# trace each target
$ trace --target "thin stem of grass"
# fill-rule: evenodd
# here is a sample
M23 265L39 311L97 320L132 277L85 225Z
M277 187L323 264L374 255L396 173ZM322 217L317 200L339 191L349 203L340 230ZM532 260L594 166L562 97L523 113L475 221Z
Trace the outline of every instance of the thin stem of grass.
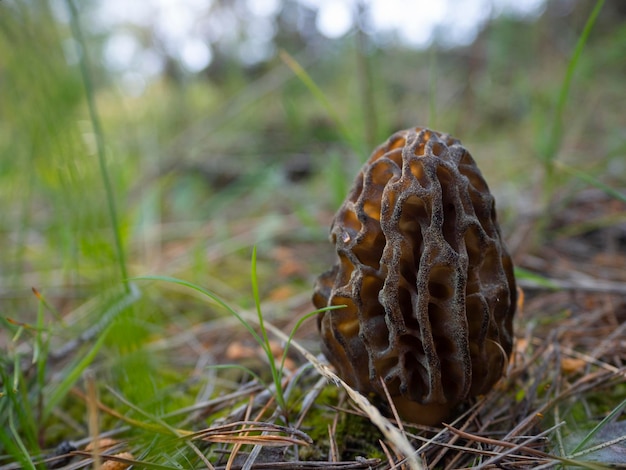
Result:
M288 351L291 343L296 333L304 322L310 318L317 315L322 312L344 308L347 306L342 304L343 305L331 306L325 307L311 312L307 314L302 316L297 322L293 328L285 345L280 367L280 370L283 370L285 361L287 357Z
M92 363L96 355L103 346L108 333L110 330L110 326L102 333L90 350L80 358L77 363L69 367L63 377L63 380L50 391L48 393L48 400L43 412L43 417L47 418L66 395L71 388L78 380L87 367Z
M279 406L282 410L286 412L286 404L282 388L282 368L278 369L276 366L276 362L272 353L268 335L264 323L259 292L258 281L256 271L256 246L254 246L252 251L251 270L251 280L253 295L263 342L260 345L264 350L267 356L272 376L276 390L276 399Z
M0 442L0 449L2 449L13 458L20 462L23 468L34 468L30 455L34 452L38 452L36 423L28 402L28 394L26 382L19 366L19 354L15 354L13 377L11 380L7 370L0 370L0 382L3 386L4 392L0 394Z
M82 79L85 90L90 119L92 124L96 142L97 153L100 169L100 173L104 184L108 208L112 226L117 257L121 278L127 293L131 293L127 281L128 277L125 256L122 243L114 194L105 159L105 144L104 135L97 110L93 83L90 72L90 66L87 51L87 45L80 26L78 11L73 0L65 0L70 12L72 30L76 44Z
M355 137L345 125L334 107L324 93L301 65L290 54L282 49L279 54L283 61L309 90L312 94L323 106L330 117L335 123L342 137L350 146L354 151L361 155L365 153L363 146Z
M18 432L13 419L13 414L9 414L9 427L13 436L14 442L19 449L21 455L20 461L22 462L23 468L35 470L35 467L30 457L30 454L26 448Z
M285 397L282 387L282 381L284 364L290 344L296 332L305 320L323 311L344 308L346 305L332 306L314 311L300 318L290 333L279 366L273 355L269 340L268 329L264 320L261 305L258 281L256 269L257 265L257 254L256 247L253 247L251 263L251 281L253 294L260 331L259 335L249 322L213 292L189 282L167 276L146 276L137 278L133 280L155 280L169 282L190 288L208 297L225 309L238 320L253 337L266 354L275 388L276 400L280 409L285 413L287 408ZM262 383L259 377L247 368L242 368L254 376Z
M561 85L555 109L547 134L540 136L540 143L538 147L538 158L543 167L544 176L541 193L542 205L547 209L550 204L556 187L555 176L555 168L557 164L557 158L563 139L563 121L566 105L569 97L574 74L581 58L583 49L587 42L595 22L604 3L604 0L597 0L596 5L589 16L579 37L567 66L566 72ZM545 232L548 222L548 211L543 211L544 215L538 219L536 230L537 236L541 238Z
M436 102L438 73L437 56L437 49L434 43L430 46L429 57L429 115L428 124L431 129L436 129L437 125L437 109Z
M206 369L225 370L230 370L235 369L240 370L248 374L252 377L260 384L266 388L268 388L263 379L256 373L251 369L245 366L238 364L216 364L214 365L208 365Z
M542 150L541 157L545 167L548 185L552 187L553 164L562 142L563 132L563 117L565 109L569 96L574 73L579 63L583 49L586 44L601 9L605 0L597 0L596 4L589 17L577 42L567 68L565 76L562 83L550 132L548 136L546 144Z
M135 424L139 424L147 429L157 430L162 433L167 435L171 435L178 438L186 436L187 431L175 428L159 417L151 413L136 405L124 397L120 392L109 386L107 386L107 390L118 400L140 415L152 422L150 423L144 423L137 420L131 421Z
M573 449L571 453L571 457L576 457L580 450L592 439L594 435L612 421L617 418L622 411L626 406L626 398L608 415L590 431L580 443Z
M564 172L568 173L583 181L600 189L610 196L616 199L626 203L626 194L623 193L605 184L601 181L590 174L570 166L558 160L554 162L555 167L556 167Z
M371 58L369 38L364 30L367 13L366 5L362 2L358 3L356 17L357 22L356 41L356 58L357 76L360 88L360 96L363 120L364 141L368 148L373 148L377 145L378 135L378 112L374 91L372 58Z
M43 385L45 374L45 367L47 362L48 352L48 336L46 336L47 330L44 321L44 310L45 304L40 300L38 307L35 334L35 341L33 347L33 354L32 363L37 365L38 375L38 379L41 385Z
M36 366L36 399L35 412L37 421L41 422L45 401L45 397L44 393L47 367L48 362L49 338L45 326L44 321L45 303L40 300L38 308L37 319L37 326L33 351L33 357L32 361ZM39 443L42 444L43 440L43 436L45 428L40 426L38 432Z
M134 278L130 280L145 281L162 281L171 283L186 287L191 289L209 298L226 310L230 314L234 316L239 322L253 337L257 343L261 345L264 341L262 339L245 319L236 311L231 307L216 294L211 291L190 282L167 276L142 276Z
M11 392L16 393L19 387L20 383L20 375L22 372L20 365L21 358L20 353L16 353L13 358L14 362L13 363L13 377L11 383ZM3 383L8 384L8 381L3 381Z
M282 379L282 373L278 369L270 347L269 340L260 305L260 300L259 291L256 273L256 249L254 247L252 257L251 278L253 294L256 307L259 324L261 331L260 335L255 331L251 324L244 319L238 312L231 307L216 294L208 290L189 282L174 278L165 276L144 276L133 279L136 280L155 280L169 282L190 288L208 297L225 309L239 321L242 326L248 331L263 350L268 360L273 380L276 387L276 398L281 409L285 410L285 403L281 385Z
M48 417L53 410L66 396L69 391L78 380L87 367L91 364L98 353L103 346L116 318L123 312L134 304L139 298L139 291L128 284L130 289L128 293L121 291L121 293L103 297L102 304L98 306L101 313L99 321L94 327L94 342L89 341L90 348L79 356L58 375L63 378L58 382L50 383L48 389L44 391L47 401L43 414L44 418Z

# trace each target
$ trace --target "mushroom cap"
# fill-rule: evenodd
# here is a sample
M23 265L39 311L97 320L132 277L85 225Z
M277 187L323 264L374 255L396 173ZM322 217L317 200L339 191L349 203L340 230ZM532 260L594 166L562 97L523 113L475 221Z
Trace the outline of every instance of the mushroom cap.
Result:
M401 417L406 420L424 424L439 424L461 403L471 397L486 393L502 376L512 349L513 335L512 321L516 305L516 290L512 262L502 240L496 217L494 198L469 152L455 138L428 129L414 128L397 132L374 151L357 176L350 192L332 222L330 238L337 252L337 263L317 279L313 300L316 308L346 304L345 308L319 313L318 320L325 355L346 382L363 393L384 397L383 380Z

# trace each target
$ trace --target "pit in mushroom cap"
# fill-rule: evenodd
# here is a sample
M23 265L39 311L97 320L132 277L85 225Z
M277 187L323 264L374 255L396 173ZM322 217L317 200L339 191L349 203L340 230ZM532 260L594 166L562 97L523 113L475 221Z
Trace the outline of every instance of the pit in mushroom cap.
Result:
M456 406L471 397L486 393L501 377L512 348L512 321L516 304L516 291L512 262L502 240L496 217L494 198L469 152L455 138L427 129L415 128L397 132L375 150L357 176L350 192L333 220L330 237L338 257L336 264L318 278L313 299L316 308L346 304L344 308L319 313L318 320L325 355L346 382L363 393L385 397L380 378L384 380L401 418L421 424L437 424L450 415Z

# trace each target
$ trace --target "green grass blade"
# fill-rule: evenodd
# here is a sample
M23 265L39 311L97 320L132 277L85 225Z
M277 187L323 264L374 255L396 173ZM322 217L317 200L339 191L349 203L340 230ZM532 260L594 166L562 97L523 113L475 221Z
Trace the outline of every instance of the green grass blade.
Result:
M22 468L30 469L35 470L35 467L30 457L30 455L23 442L15 426L12 413L9 416L9 427L15 443L20 452L20 456L19 460L22 462Z
M107 204L112 227L117 258L122 281L124 282L128 279L125 255L122 242L113 188L106 163L105 148L105 140L96 104L94 88L90 70L87 45L81 29L78 12L73 0L66 0L70 15L72 30L77 48L77 55L80 59L79 63L88 106L89 114L96 140L96 146L101 177L105 188ZM126 291L130 293L130 287L125 284Z
M104 344L110 330L114 323L114 319L123 311L135 302L140 298L140 294L137 289L133 289L127 284L128 292L117 298L113 298L111 304L106 307L100 316L102 325L97 340L85 354L81 355L79 360L67 366L65 371L59 375L63 377L60 383L50 385L51 390L44 394L49 398L44 408L43 417L47 417L66 395L73 385L78 381L85 370L92 362Z
M251 281L254 300L263 341L262 347L267 357L276 391L276 399L281 409L286 410L286 405L282 388L282 368L278 369L276 366L276 362L272 352L267 331L265 327L261 306L256 268L257 264L256 246L254 246L252 251L251 268Z
M568 65L560 90L555 113L550 134L542 156L545 164L551 167L562 141L563 127L563 116L570 92L572 80L576 69L580 60L584 47L588 40L593 27L604 3L604 0L598 0L588 19L578 40L571 58Z
M36 322L36 330L35 341L33 347L33 352L32 363L35 364L40 362L40 358L45 365L45 355L43 350L45 341L43 336L45 332L44 319L44 305L40 300L38 307Z
M437 51L435 44L433 43L430 48L429 55L429 115L428 124L431 129L437 129L437 88L438 74Z
M334 207L340 207L349 191L351 182L351 178L344 167L344 161L340 155L334 152L329 155L327 171L326 169L325 174L328 181L328 188L331 195L331 200Z
M576 447L572 450L571 455L572 457L584 447L593 437L596 434L605 426L616 418L622 411L626 406L626 398L608 415L589 432Z
M240 323L253 337L266 354L271 370L273 380L276 386L276 395L279 406L284 410L285 404L282 392L280 372L277 370L275 362L269 343L267 332L264 325L262 312L260 306L260 299L257 279L256 274L256 246L253 249L251 268L251 276L253 293L258 317L261 330L261 336L257 333L247 321L237 312L225 302L216 294L208 290L190 282L167 276L144 276L133 278L133 280L147 280L168 282L187 287L200 293L208 297L226 310L237 319Z
M520 267L515 266L514 270L516 279L520 280L522 279L526 280L531 281L539 286L547 288L556 290L561 288L550 279Z
M179 430L171 426L159 417L148 412L133 403L127 399L119 392L111 387L107 387L108 391L118 400L133 410L137 413L155 424L140 423L145 428L157 432L170 435L177 437L181 437ZM135 419L134 422L138 422Z
M144 281L161 281L175 284L189 288L209 298L223 308L228 311L228 313L234 316L254 338L257 343L262 347L264 347L264 341L244 318L225 302L216 294L209 290L190 282L179 279L173 277L153 275L154 276L141 276L132 278L129 280Z
M85 370L93 361L97 354L103 346L111 325L109 325L105 330L101 332L98 338L91 348L87 352L86 354L82 355L79 361L67 368L67 374L63 375L63 379L59 384L55 385L49 396L49 398L44 409L44 417L48 416L67 394L73 385L78 381Z
M289 67L300 80L309 90L313 96L317 99L324 108L339 130L341 136L350 146L353 150L359 154L364 154L365 150L362 145L348 129L345 125L334 107L324 93L318 86L312 78L300 64L289 54L282 49L279 54L284 63Z
M271 355L268 337L266 329L265 329L263 317L261 309L261 304L257 276L257 263L256 246L254 246L252 251L251 268L251 282L255 306L263 341L262 347L264 347L265 352Z
M6 452L21 463L23 468L33 468L30 454L38 452L37 437L36 439L37 427L32 408L28 402L28 395L27 386L20 368L19 354L15 354L13 378L12 380L4 369L0 370L0 381L4 386L4 390L0 395L0 441L3 445ZM24 441L31 446L31 452L27 451L27 446ZM16 425L16 419L19 426L19 433Z
M587 173L577 169L557 160L554 164L561 170L572 175L581 180L603 191L608 195L622 202L626 203L626 194L623 193L605 184L601 181Z
M345 305L340 305L336 306L330 306L315 310L307 314L302 316L297 322L292 329L287 342L284 348L280 368L281 372L283 370L285 361L287 357L288 350L292 341L294 336L301 326L303 322L316 315L322 312L344 308L347 306Z
M227 370L236 369L241 370L255 378L255 379L267 389L267 386L263 379L251 369L245 366L238 364L215 364L213 365L207 365L207 369L223 370Z

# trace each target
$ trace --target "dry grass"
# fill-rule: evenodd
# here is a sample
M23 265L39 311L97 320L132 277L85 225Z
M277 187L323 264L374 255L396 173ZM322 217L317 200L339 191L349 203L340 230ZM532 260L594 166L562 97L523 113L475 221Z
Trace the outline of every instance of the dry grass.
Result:
M557 468L561 466L607 468L593 459L621 465L625 437L618 421L626 392L626 295L626 273L617 267L626 265L623 246L626 234L623 223L562 236L553 229L554 240L535 253L516 253L520 266L537 270L559 287L551 289L524 276L525 301L516 318L516 346L505 378L490 393L465 406L456 420L439 428L417 426L386 417L333 373L321 356L316 356L317 338L313 320L307 322L292 342L282 383L288 410L277 408L274 389L236 370L212 371L212 389L199 394L196 404L159 416L145 412L112 388L105 391L112 403L101 402L92 381L86 380L85 391L74 387L72 396L84 404L90 419L90 434L72 443L64 442L55 453L41 460L51 468L174 468L163 455L171 455L172 462L185 460L190 468L247 469L468 468ZM234 362L248 365L262 377L267 368L260 359L260 347L241 338L241 325L227 318L201 323L149 343L149 353L167 352L179 366L194 369L190 384L207 372L201 364ZM263 304L264 312L276 312L280 305L291 313L266 317L276 359L280 358L295 316L310 308L307 294L275 291L276 301ZM596 215L625 215L626 207L594 193L581 193L587 201L598 199L593 208L574 200L560 210L561 218L576 218L581 210L594 210ZM613 411L612 422L603 423L604 432L580 446L590 426ZM253 310L241 314L251 325L257 320ZM4 470L20 467L11 464L0 467ZM605 243L593 244L599 236ZM289 259L282 250L278 256Z

